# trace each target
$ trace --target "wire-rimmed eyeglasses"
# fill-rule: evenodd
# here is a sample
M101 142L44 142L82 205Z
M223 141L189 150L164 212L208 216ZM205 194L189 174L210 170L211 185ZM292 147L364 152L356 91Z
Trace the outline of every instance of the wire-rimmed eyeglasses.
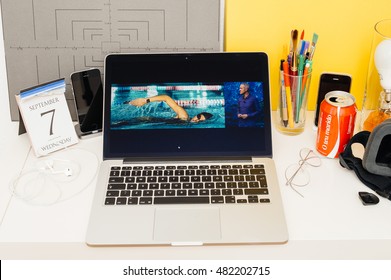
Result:
M321 164L321 160L319 156L314 153L314 151L308 148L302 148L299 153L300 158L299 162L291 165L287 167L285 171L286 185L288 185L297 193L301 196L304 197L295 187L303 187L309 184L310 180L310 175L308 171L305 167L307 165L314 167L319 167Z

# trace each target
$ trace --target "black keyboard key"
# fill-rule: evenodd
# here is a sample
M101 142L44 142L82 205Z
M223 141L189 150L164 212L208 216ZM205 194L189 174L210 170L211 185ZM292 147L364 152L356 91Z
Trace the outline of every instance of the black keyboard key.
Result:
M109 197L118 197L120 192L118 191L107 191L106 196Z
M146 181L146 177L137 177L136 180L137 183L145 183Z
M153 195L153 191L151 190L145 190L144 189L143 194L144 197L151 196Z
M211 169L207 170L207 175L217 175L217 170L215 169Z
M142 195L142 191L140 190L133 190L132 193L132 197L142 196L140 195Z
M224 203L224 197L222 196L212 196L211 199L211 203Z
M216 182L222 182L223 181L223 177L221 176L213 176L213 181Z
M110 171L110 177L115 177L120 175L120 171Z
M209 197L205 197L199 196L197 197L155 197L154 200L154 204L209 204Z
M139 204L141 205L152 204L152 197L141 197L139 200Z
M131 172L127 170L123 170L122 172L121 170L121 176L124 177L130 176Z
M120 196L123 197L129 197L131 195L131 191L125 190L126 191L121 191Z
M201 177L199 176L192 176L191 178L191 182L201 182Z
M138 203L138 198L136 197L131 197L129 198L128 199L128 205L137 205Z
M112 165L111 170L121 170L121 167L119 166L113 166Z
M147 182L150 183L156 183L157 181L157 177L147 177Z
M186 196L187 194L187 190L177 190L177 195L180 196Z
M198 194L198 190L197 190L192 189L188 191L188 195L191 196L197 196Z
M155 190L154 193L155 196L164 196L164 190Z
M209 190L207 190L203 189L199 191L199 194L203 196L209 196Z
M126 183L134 183L135 181L135 177L126 177L125 182Z
M262 203L270 203L270 199L268 199L262 198L262 200L261 198L259 202Z
M109 183L122 183L124 182L124 178L120 177L110 177L109 179Z
M268 194L268 190L267 189L263 189L259 188L257 189L245 189L244 191L245 195L266 195Z
M138 184L138 189L140 190L144 190L148 189L148 184L146 183L142 183Z
M223 195L227 196L231 196L232 194L232 190L230 189L223 189L222 192Z
M114 205L115 203L115 198L111 197L110 198L106 198L105 201L105 205Z
M116 204L117 205L126 205L127 203L127 198L125 197L119 197L118 199L117 197Z
M265 174L265 170L263 169L251 169L250 172L250 174L255 175L261 174Z
M243 190L241 189L233 189L233 194L236 195L243 195Z
M202 183L194 183L194 189L203 189L204 188L204 184Z
M249 188L259 188L260 186L259 182L249 182Z
M180 182L190 182L190 177L185 176L181 176L183 177L180 177Z
M175 190L166 190L166 196L175 196Z
M238 198L237 203L247 203L247 199L239 199Z
M226 183L222 182L217 182L216 184L216 188L226 188Z
M210 176L202 176L202 182L212 182L212 177Z
M110 190L122 190L126 189L126 184L109 184L107 189Z
M154 190L160 189L159 188L159 184L157 183L151 183L153 184L149 184L149 189Z
M175 176L171 177L169 177L169 182L179 182L179 177Z
M131 190L137 189L137 184L135 183L129 183L131 184L127 184L127 189L133 189Z
M221 195L221 191L218 189L212 189L210 193L212 194L210 195L218 195L216 196Z
M234 196L225 196L225 203L235 203L236 201Z
M167 183L168 181L168 177L158 177L158 182L161 183Z

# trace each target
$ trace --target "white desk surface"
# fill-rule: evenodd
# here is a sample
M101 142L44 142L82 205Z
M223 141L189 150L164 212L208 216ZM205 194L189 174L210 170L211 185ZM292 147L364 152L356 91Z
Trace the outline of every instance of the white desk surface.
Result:
M273 129L273 151L278 173L289 233L289 242L281 245L269 245L178 247L89 247L84 243L86 230L95 184L95 180L80 194L66 201L49 206L33 206L11 195L7 185L15 175L34 166L38 160L29 149L29 142L26 135L17 136L17 124L5 119L1 121L2 135L0 144L1 150L1 165L4 169L0 170L3 183L0 187L0 259L187 259L391 259L391 201L381 198L379 204L374 206L363 206L358 197L358 191L371 191L357 179L353 172L340 167L338 160L322 158L322 166L317 168L310 167L311 184L299 190L304 194L302 198L285 185L285 168L299 160L298 152L302 147L314 148L316 134L312 127L313 112L309 112L307 126L303 134L296 136L285 136ZM84 140L74 146L78 151L85 150L93 152L101 159L102 136Z

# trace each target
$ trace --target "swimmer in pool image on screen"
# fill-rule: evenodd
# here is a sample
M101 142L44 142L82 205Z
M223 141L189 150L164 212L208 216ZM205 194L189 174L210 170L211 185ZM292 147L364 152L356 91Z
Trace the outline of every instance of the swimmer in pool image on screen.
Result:
M173 83L149 84L134 84L128 85L118 84L112 85L111 92L110 128L116 130L139 129L182 129L225 128L225 95L223 89L223 85L218 83L206 84L200 82L198 83Z

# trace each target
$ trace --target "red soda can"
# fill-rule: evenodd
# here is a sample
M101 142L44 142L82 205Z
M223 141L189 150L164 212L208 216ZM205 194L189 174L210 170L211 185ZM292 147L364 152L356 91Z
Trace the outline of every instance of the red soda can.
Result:
M344 91L331 91L325 95L325 97L320 106L319 118L316 144L316 148L319 153L330 158L336 158L343 151L354 132L355 121L357 110L354 96Z

